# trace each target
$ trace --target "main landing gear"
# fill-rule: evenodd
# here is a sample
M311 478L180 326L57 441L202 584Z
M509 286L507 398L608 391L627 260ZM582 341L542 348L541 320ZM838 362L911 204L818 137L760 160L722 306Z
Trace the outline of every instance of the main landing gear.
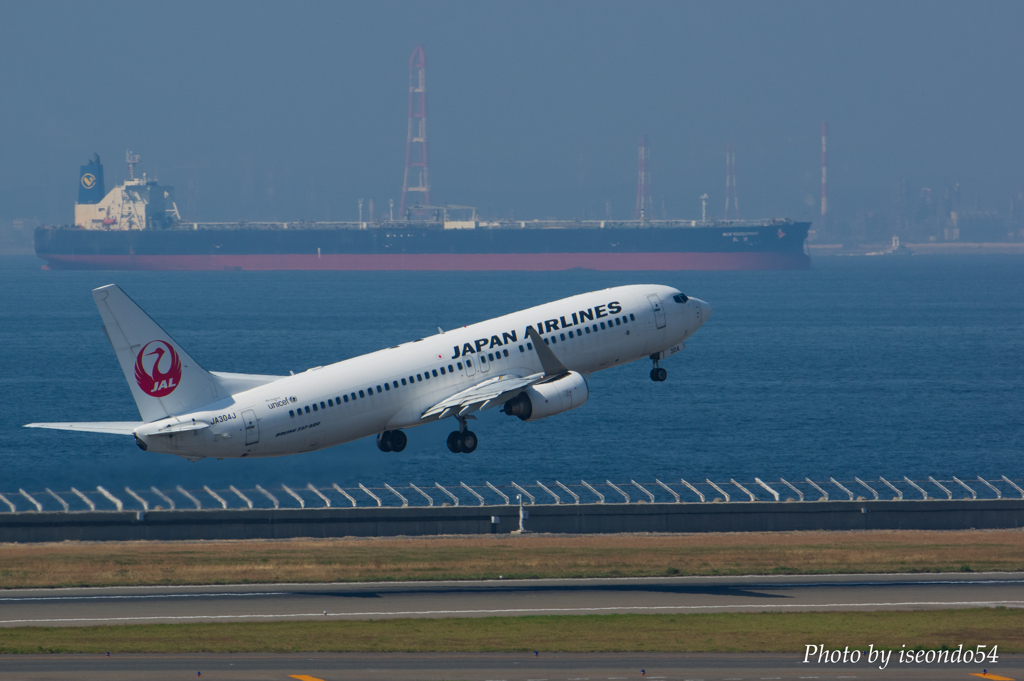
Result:
M651 356L654 366L650 373L651 380L655 382L664 382L667 378L667 372L665 369L658 366L658 355L655 354Z
M451 432L447 439L447 446L452 453L472 453L477 448L478 440L477 435L468 429L467 421L465 417L458 417L459 423L459 430Z
M405 433L400 430L395 430L391 431L384 431L378 434L377 439L377 446L383 452L399 452L403 451L407 444L407 437Z

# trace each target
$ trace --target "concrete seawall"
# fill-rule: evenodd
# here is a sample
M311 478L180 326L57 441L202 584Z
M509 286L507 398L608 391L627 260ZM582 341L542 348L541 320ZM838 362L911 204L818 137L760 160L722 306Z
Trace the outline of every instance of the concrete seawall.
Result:
M313 538L356 536L369 537L507 533L518 528L519 511L517 506L463 506L455 507L405 508L383 507L359 508L218 510L129 512L29 512L0 514L0 542L34 542L79 541ZM527 531L581 534L631 532L729 532L823 530L919 529L931 530L1024 528L1024 499L993 500L857 501L720 503L528 505Z

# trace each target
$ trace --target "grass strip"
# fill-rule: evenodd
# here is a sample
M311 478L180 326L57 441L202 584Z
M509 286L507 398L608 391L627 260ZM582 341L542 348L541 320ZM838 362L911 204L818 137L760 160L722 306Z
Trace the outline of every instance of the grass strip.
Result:
M526 578L629 577L679 575L800 574L981 571L1024 571L1024 532L1017 530L985 531L901 531L825 532L506 536L502 535L294 540L0 544L0 588L307 582L341 582Z
M877 648L933 649L998 645L1001 653L1024 653L1024 610L999 608L896 612L763 613L551 616L427 619L396 619L373 621L310 621L275 623L220 623L0 629L0 654L70 653L301 652L672 652L802 652L807 644L866 649L871 643Z

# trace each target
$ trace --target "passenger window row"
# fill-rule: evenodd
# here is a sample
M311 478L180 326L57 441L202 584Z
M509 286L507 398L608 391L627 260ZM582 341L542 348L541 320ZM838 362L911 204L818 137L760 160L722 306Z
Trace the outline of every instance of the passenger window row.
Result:
M404 386L442 375L454 373L457 368L450 364L436 369L431 369L407 378L403 378L376 386L376 393L379 394ZM293 419L296 415L307 414L357 400L357 392L352 393L329 399L325 402L315 403L289 411L289 416ZM358 392L358 398L364 398L374 394L374 387L372 386ZM461 361L456 363L458 370L464 369ZM466 366L472 366L471 360L466 359ZM508 357L507 349L504 355Z
M480 354L479 359L481 363L489 361L493 362L495 359L499 359L502 357L509 357L508 349L503 349L498 351L484 355L483 353ZM467 360L468 363L471 360Z
M564 333L557 334L544 339L546 345L557 344L558 340L565 341L569 339L582 337L583 333L589 334L619 326L624 323L628 324L631 321L635 321L635 315L631 313L627 316L617 317L607 321L607 323L603 321L598 324L596 323L590 326L584 326L582 332L578 329L568 331L568 336ZM523 351L522 345L519 351Z

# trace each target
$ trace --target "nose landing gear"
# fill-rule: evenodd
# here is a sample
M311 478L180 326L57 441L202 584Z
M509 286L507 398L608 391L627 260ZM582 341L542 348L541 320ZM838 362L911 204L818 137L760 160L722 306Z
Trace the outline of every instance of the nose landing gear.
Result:
M447 446L452 453L472 453L477 448L478 440L476 434L469 430L466 417L458 417L459 425L459 430L451 432L447 439Z
M407 444L407 437L405 433L400 430L384 431L378 434L377 439L377 446L383 452L399 452L403 451Z
M659 362L658 355L657 353L651 356L654 366L650 373L651 380L655 382L664 382L667 378L667 371L664 369L659 367Z

